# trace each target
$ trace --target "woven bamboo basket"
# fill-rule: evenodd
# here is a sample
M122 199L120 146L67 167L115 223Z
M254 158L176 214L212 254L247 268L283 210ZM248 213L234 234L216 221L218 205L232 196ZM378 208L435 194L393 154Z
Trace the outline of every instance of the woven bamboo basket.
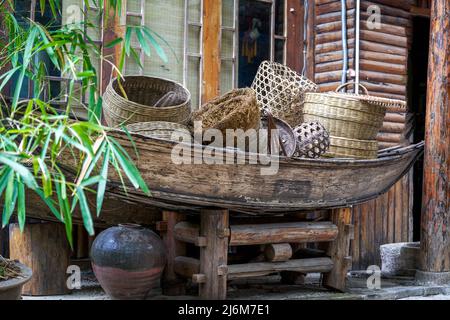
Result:
M181 139L185 142L191 140L191 135L190 131L188 127L184 125L176 123L160 121L150 122L136 123L126 126L126 127L129 132L136 133L146 136L165 140L180 141Z
M328 131L332 136L360 140L374 140L382 126L386 111L386 105L371 102L370 98L367 94L367 89L363 87L365 91L366 95L341 94L337 92L343 87L338 87L335 93L306 93L305 97L305 101L303 109L305 122L318 121L323 124Z
M290 126L295 127L303 122L303 116L302 109L304 101L304 96L305 92L316 92L318 88L316 84L284 65L275 62L263 61L260 66L251 87L255 90L258 104L263 111L268 111L276 117L288 123Z
M352 139L330 136L330 146L328 152L323 156L328 157L345 158L368 159L376 159L378 156L378 141L374 140L362 140Z
M377 105L389 109L396 110L406 112L407 110L407 105L406 101L395 99L391 99L369 95L366 87L360 84L359 83L359 87L363 89L365 95L362 95L354 93L347 93L349 92L343 93L339 91L349 86L353 86L356 84L353 82L348 82L338 87L335 92L330 92L331 96L336 92L338 96L343 95L348 97L352 97L369 103L373 105Z
M130 124L142 122L158 121L162 121L186 124L189 118L191 111L191 99L190 92L180 84L166 79L141 76L127 76L121 83L128 99L123 96L117 79L113 79L107 88L103 98L104 103L103 107L105 119L108 125L112 127L116 127L123 124Z

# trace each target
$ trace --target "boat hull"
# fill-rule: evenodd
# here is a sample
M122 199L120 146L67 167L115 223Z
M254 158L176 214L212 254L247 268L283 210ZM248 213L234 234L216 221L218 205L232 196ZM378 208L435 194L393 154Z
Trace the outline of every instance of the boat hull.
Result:
M131 201L172 209L198 209L202 207L221 207L249 213L267 214L314 209L325 209L352 206L375 198L387 191L409 170L416 160L423 152L423 143L403 148L396 148L381 153L379 159L369 160L335 159L293 159L277 157L264 158L257 164L248 163L256 156L233 149L220 149L226 159L245 159L245 164L231 164L214 163L218 158L211 154L211 149L198 146L183 146L184 151L190 154L181 165L173 162L173 154L176 143L135 135L134 142L140 157L133 157L141 173L152 193L150 197L131 188L125 193L118 182L118 177L112 174L108 192ZM133 147L129 139L121 133L112 133L115 137L128 151L130 155L134 155ZM278 160L278 167L275 174L262 174L263 170L273 166ZM272 160L271 164L264 165L260 163Z

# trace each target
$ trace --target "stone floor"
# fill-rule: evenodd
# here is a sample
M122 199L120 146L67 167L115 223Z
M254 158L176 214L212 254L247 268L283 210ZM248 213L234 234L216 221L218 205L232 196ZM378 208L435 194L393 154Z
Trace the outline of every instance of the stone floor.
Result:
M320 274L311 274L306 277L305 284L299 285L281 285L279 276L264 277L230 282L228 289L228 299L265 300L265 299L276 300L450 300L450 287L428 287L416 286L413 278L404 277L400 278L381 278L381 289L368 289L367 284L367 276L363 274L350 274L348 280L348 287L345 293L333 292L320 287ZM62 296L30 297L23 296L23 300L109 300L109 298L100 287L94 276L91 272L83 272L82 277L82 286L80 290L74 290L71 294ZM179 297L170 297L164 296L157 292L149 299L186 299L191 300L196 298L194 294L194 288L192 295Z

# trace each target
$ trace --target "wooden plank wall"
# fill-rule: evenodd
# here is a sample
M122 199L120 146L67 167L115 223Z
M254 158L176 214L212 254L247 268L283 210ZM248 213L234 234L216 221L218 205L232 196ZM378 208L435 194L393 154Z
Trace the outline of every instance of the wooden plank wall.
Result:
M361 1L361 28L360 73L361 83L368 88L370 94L388 98L406 100L408 60L408 54L411 43L412 19L409 10L414 1L395 1L374 0L370 1ZM379 246L386 243L412 241L413 175L412 171L387 193L375 200L353 208L353 216L355 228L355 239L352 246L353 270L362 270L371 265L380 265ZM316 0L315 13L315 81L323 92L333 90L341 83L343 60L341 25L341 0ZM383 128L378 138L381 148L402 144L409 144L413 130L412 116L406 111L390 109L387 114ZM355 20L356 0L347 0L347 31L349 59L349 68L354 69L355 45ZM378 5L381 11L381 29L372 30L366 22L368 18L368 7L374 4Z

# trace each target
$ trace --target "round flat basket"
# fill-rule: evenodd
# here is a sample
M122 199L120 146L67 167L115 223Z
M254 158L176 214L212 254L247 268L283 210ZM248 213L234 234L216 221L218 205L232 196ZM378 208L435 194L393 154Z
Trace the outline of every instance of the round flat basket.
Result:
M382 126L386 111L386 107L378 104L372 104L368 101L364 99L360 99L354 95L350 95L338 93L306 93L304 106L303 108L305 121L318 121L323 124L328 131L332 136L360 140L374 140Z
M330 136L330 147L328 151L324 156L328 157L341 158L373 159L376 159L378 156L378 141L374 140L361 140L351 139L339 137Z
M191 134L187 126L175 123L159 121L153 122L136 123L126 126L126 127L129 132L135 133L154 138L179 142L182 141L186 142L191 141Z
M142 76L127 76L119 83L117 79L113 79L107 88L103 97L103 107L105 119L108 125L112 127L142 122L158 121L162 121L186 124L189 118L191 111L191 96L188 90L181 85L175 82L166 79Z

